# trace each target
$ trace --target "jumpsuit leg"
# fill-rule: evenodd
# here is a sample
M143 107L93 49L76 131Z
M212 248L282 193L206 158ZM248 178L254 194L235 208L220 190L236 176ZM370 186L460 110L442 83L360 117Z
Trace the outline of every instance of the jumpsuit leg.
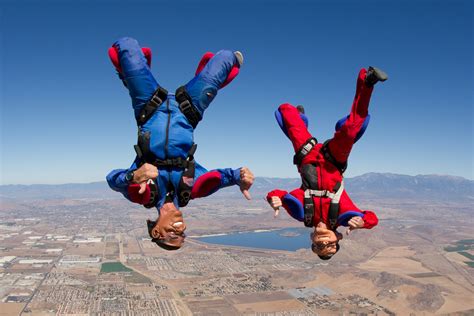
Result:
M236 57L232 51L226 50L221 50L213 56L199 73L185 85L187 93L189 94L197 111L203 116L204 112L208 107L227 78L233 67L238 62Z
M337 131L335 133L328 146L331 153L338 162L343 163L347 161L356 137L362 126L368 114L368 110L370 99L373 89L373 87L367 87L364 82L367 70L361 69L358 76L357 83L356 92L349 117L341 128Z
M296 153L307 140L313 136L309 132L296 107L290 104L282 104L278 109L281 114L289 137L293 145L295 152Z
M152 74L145 57L137 41L132 38L121 38L112 45L118 50L119 59L122 70L123 79L126 83L132 100L132 104L136 118L140 111L149 100L159 85Z

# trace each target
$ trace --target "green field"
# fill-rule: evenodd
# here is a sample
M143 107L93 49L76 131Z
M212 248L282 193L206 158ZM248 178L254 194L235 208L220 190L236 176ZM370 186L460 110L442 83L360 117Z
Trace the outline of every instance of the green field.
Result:
M129 275L125 276L124 280L125 280L126 283L130 283L141 284L139 283L146 284L151 284L152 282L150 279L134 271Z
M461 240L457 242L458 244L473 245L474 243L474 239L463 239L465 240Z
M454 243L456 244L452 245L451 245L444 248L445 251L450 252L456 252L468 250L473 248L474 246L474 239L467 239L463 240L460 240Z
M474 255L472 255L466 252L458 252L458 253L471 260L472 261L474 261Z
M101 273L121 272L129 272L133 271L119 262L106 262L108 263L103 263L101 267Z
M444 250L448 252L456 252L461 255L471 260L472 261L466 262L465 262L469 267L474 268L474 255L469 254L471 253L466 252L466 250L470 250L474 248L474 239L463 239L465 240L460 240L454 243L454 245L450 245L445 247Z

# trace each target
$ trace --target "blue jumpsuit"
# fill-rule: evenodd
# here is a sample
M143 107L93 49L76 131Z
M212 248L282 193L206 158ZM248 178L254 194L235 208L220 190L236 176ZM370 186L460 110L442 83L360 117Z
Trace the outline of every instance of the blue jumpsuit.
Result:
M139 133L150 133L150 149L157 158L162 160L179 157L186 159L193 142L193 133L194 129L180 110L173 94L169 93L167 99L155 112L146 123L139 128ZM120 76L129 90L132 102L135 118L160 85L155 79L137 41L131 38L121 38L113 45L117 48L121 69ZM224 50L218 52L208 63L201 72L185 85L186 90L192 100L193 104L202 117L205 111L217 93L222 84L226 79L232 67L238 62L233 52ZM163 206L170 182L175 189L173 201L178 208L178 199L176 191L182 176L183 169L175 167L158 167L158 178L154 180L159 189L159 195L156 207L158 211ZM127 172L138 168L139 159L137 157L129 169L116 169L111 171L106 178L109 185L113 190L120 192L129 200L128 189L129 183L125 177ZM220 182L204 195L211 194L223 187L240 184L240 169L214 169L211 175L220 177ZM208 172L205 168L196 163L195 182Z

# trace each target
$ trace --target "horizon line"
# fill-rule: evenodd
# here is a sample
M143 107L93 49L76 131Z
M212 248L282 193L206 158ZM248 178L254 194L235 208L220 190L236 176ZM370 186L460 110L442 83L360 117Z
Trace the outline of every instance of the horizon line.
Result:
M413 177L426 176L449 177L462 179L470 181L474 181L474 179L469 178L456 175L444 174L420 174L414 175L404 174L389 172L367 172L362 174L350 177L343 177L347 179L351 179L364 176L370 174L392 175ZM95 184L107 182L104 180L101 181L76 182L54 183L35 183L27 184L21 183L11 184L13 183L7 184L0 184L0 187L5 186L31 186L35 185L56 186L64 185L91 184ZM256 176L255 179L260 179L264 178L271 179L279 179L298 180L301 178L297 177L278 177L260 176Z

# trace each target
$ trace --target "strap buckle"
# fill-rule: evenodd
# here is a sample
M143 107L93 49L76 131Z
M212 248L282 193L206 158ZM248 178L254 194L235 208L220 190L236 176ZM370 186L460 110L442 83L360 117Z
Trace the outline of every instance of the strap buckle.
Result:
M144 106L138 115L136 119L139 126L145 124L148 120L165 100L166 100L168 94L167 90L161 87L158 87L156 91L155 91L150 99Z
M296 165L300 165L302 162L305 156L308 155L318 142L316 138L312 137L305 142L295 154L293 158L293 163Z
M192 125L194 129L202 118L201 114L198 112L192 102L191 98L187 92L185 86L182 86L177 89L175 94L175 98L179 105L181 111L186 117L191 125Z
M201 120L201 117L192 104L189 100L185 100L179 104L179 107L181 111L187 118L190 124L195 128L200 120Z

